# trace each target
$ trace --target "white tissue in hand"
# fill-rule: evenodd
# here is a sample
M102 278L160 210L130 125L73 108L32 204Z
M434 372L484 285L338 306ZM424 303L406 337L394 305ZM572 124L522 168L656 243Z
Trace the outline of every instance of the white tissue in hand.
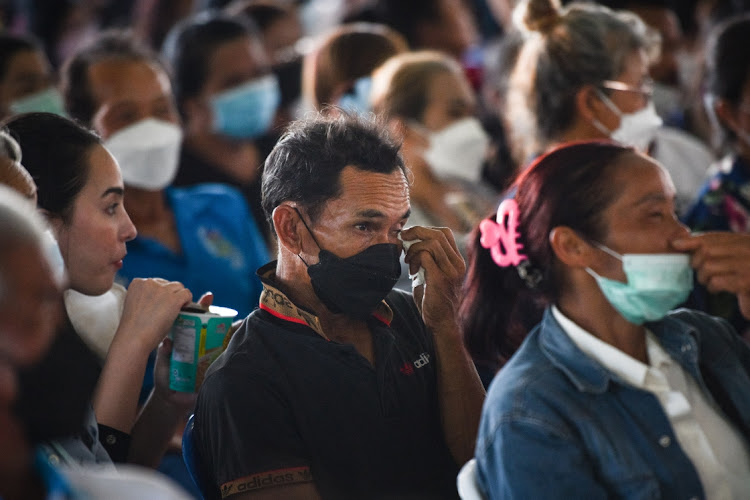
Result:
M425 284L425 277L424 268L420 267L416 274L411 274L410 272L409 276L412 281L412 289ZM402 243L405 252L407 252L412 244L417 243L421 241L420 239L408 240L403 239L399 232L398 238Z

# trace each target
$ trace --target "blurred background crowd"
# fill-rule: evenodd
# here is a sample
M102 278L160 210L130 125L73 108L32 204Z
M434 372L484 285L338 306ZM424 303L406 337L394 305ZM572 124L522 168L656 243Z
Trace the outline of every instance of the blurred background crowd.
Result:
M219 181L242 191L266 244L271 241L259 206L259 181L263 160L288 122L310 110L336 105L346 110L373 111L395 128L404 141L404 153L414 174L412 200L416 208L415 221L444 225L464 234L493 206L495 199L527 161L549 146L550 140L512 100L532 80L512 71L526 35L511 20L514 0L306 0L195 0L73 1L47 2L8 0L0 2L1 44L0 115L36 110L64 112L106 137L136 120L125 120L112 127L99 123L82 85L93 91L93 82L84 83L86 69L93 61L123 57L119 52L138 49L171 83L165 93L171 109L153 117L173 122L181 128L178 169L170 184L180 186ZM655 40L648 64L648 92L665 127L648 147L671 172L678 190L678 209L685 214L699 191L710 163L724 152L715 112L704 105L710 97L705 47L712 27L748 8L741 0L693 0L687 1L609 0L599 4L633 12L645 22ZM559 83L538 81L536 92L550 93L550 99L563 99L541 86ZM114 78L138 80L137 76L115 68ZM238 119L240 106L253 111L250 118ZM558 116L545 117L554 129ZM262 113L254 107L265 102ZM241 88L253 80L257 86Z
M445 226L457 233L460 249L470 260L467 298L462 305L463 331L487 331L495 320L477 292L471 261L479 251L477 223L494 212L518 173L537 156L566 141L609 137L634 146L663 163L675 182L677 215L692 229L746 232L750 226L750 35L750 0L606 0L557 14L528 8L523 19L513 18L515 0L0 0L0 118L19 147L25 172L2 167L0 179L36 203L45 215L58 215L70 239L62 251L70 284L64 295L70 325L86 340L87 311L116 310L115 319L97 326L86 342L99 356L100 381L94 401L97 419L116 438L118 428L139 441L134 413L158 393L159 332L145 339L139 352L121 355L139 384L127 384L115 375L122 367L106 365L128 311L124 290L143 277L158 276L191 290L195 299L210 290L214 303L236 309L241 319L256 307L262 286L254 271L277 253L272 231L261 209L260 182L264 160L289 122L317 109L327 113L373 113L403 144L402 153L411 172L412 224ZM77 233L79 221L66 212L84 194L86 182L76 170L83 149L105 145L121 169L127 213L113 235L114 246L127 242L127 257L118 263L118 250L108 250L117 267L115 282L97 281L72 263L88 263L86 249L100 232L87 220L86 233ZM134 461L158 466L188 490L195 491L181 458L180 439L193 400L168 402L176 417L159 425L175 429L159 448L168 451ZM510 332L494 345L466 342L487 382L521 341ZM744 334L748 327L733 296L698 291L692 300L700 308L726 317ZM53 117L29 119L31 111L66 116L96 134L67 129ZM119 420L122 390L133 404L129 422ZM144 304L162 296L144 289L140 294ZM12 145L7 147L8 166L19 162ZM119 398L120 404L106 400L107 391ZM58 160L71 171L55 169Z

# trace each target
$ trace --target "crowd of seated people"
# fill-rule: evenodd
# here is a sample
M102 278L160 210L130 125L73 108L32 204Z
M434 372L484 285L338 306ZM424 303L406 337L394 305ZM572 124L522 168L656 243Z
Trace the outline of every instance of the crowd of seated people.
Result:
M750 4L735 1L619 0L142 0L63 2L7 2L0 4L0 452L0 499L153 498L708 498L750 497L750 166ZM238 313L193 391L176 390L171 382L175 363L186 360L185 344L176 340L185 311L216 312L218 305ZM189 347L204 356L204 341Z

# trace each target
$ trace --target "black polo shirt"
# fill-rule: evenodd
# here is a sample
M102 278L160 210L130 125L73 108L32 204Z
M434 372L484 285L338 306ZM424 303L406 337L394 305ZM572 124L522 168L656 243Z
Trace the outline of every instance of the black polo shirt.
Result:
M277 485L314 481L323 498L457 498L455 480L458 469L445 443L441 427L436 382L436 358L430 333L426 330L411 295L394 289L369 320L374 346L375 368L350 345L328 340L316 316L297 307L270 282L275 266L273 262L259 271L265 283L259 309L250 314L217 361L212 365L201 389L197 403L194 434L197 449L218 498Z

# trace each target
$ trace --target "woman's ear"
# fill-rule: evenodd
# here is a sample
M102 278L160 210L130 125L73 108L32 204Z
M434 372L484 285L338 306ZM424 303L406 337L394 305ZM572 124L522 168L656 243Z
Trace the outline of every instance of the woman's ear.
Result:
M591 245L585 240L579 236L577 232L566 226L557 226L550 232L549 241L553 251L559 261L569 267L580 268L590 267L590 263L592 258Z
M387 125L392 136L398 138L402 141L402 154L420 154L429 147L429 130L422 126L414 120L410 120L400 117L390 118Z
M39 212L44 218L48 226L51 230L56 240L59 240L60 234L64 224L62 217L54 215L47 210L39 208Z
M736 130L740 128L737 122L737 119L734 107L725 99L718 98L714 104L714 110L717 117L722 124L734 132Z
M325 104L337 105L342 97L343 96L352 89L353 82L349 81L350 82L343 82L336 84L333 88L331 92L330 102Z
M388 119L386 125L390 134L397 139L402 141L406 139L406 136L409 131L409 127L404 120L398 117L393 117Z
M575 99L576 112L586 123L590 123L592 120L597 119L599 113L597 109L601 102L595 88L591 85L585 85L576 92Z
M284 203L275 208L272 214L272 219L275 231L278 239L279 245L297 256L302 250L302 239L300 235L300 227L302 223L299 214L293 205Z

